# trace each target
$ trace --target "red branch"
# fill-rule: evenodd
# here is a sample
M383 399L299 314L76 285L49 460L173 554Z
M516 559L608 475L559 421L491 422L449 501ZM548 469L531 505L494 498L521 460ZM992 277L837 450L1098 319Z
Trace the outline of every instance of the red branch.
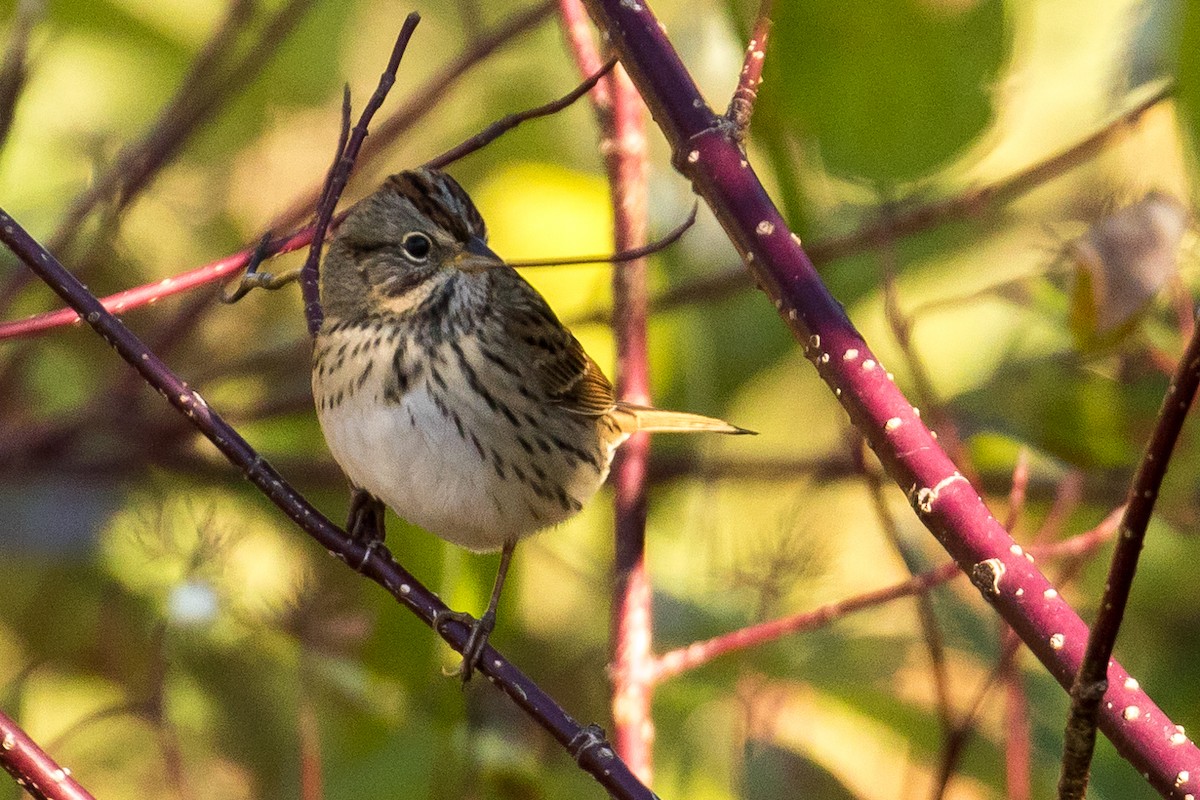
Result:
M643 783L651 784L653 724L650 706L652 694L652 593L645 563L645 527L648 510L647 487L649 440L645 433L633 436L618 452L611 471L615 494L615 583L613 591L613 703L614 741L617 751ZM614 251L629 251L646 245L648 211L646 126L643 102L623 69L619 67L599 82L590 95L597 115L614 216ZM613 272L613 327L616 339L616 387L620 399L639 404L650 404L647 329L648 302L645 258L627 262ZM560 0L560 9L566 34L580 70L585 77L596 73L604 66L580 0Z
M61 767L9 717L0 712L0 764L16 781L19 786L38 800L94 800L92 795L81 786L70 774L70 770Z
M733 135L730 124L707 105L645 0L585 0L591 15L607 35L673 149L674 162L709 205L749 267L853 421L872 446L891 478L906 491L919 517L989 601L1062 685L1069 686L1082 660L1089 629L991 514L974 488L962 476L879 363L838 302L829 293L797 238L772 202ZM1162 795L1183 800L1189 787L1177 784L1177 776L1200 765L1200 750L1186 738L1119 664L1112 662L1100 723L1107 736Z

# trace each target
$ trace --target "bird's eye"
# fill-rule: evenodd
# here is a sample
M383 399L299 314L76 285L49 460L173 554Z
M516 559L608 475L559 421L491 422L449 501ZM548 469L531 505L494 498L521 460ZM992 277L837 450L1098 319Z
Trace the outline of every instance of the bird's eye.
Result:
M413 232L406 235L402 240L401 245L406 255L414 261L419 262L424 261L428 256L432 248L432 243L430 239L426 234L418 232Z

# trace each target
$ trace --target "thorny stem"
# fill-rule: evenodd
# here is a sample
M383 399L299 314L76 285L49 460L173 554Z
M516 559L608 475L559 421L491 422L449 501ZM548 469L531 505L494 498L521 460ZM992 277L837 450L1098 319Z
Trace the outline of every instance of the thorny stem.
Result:
M333 524L282 478L245 440L155 354L105 308L56 258L38 244L17 222L0 209L0 240L73 308L151 385L284 513L325 548L346 564L361 565L357 571L380 585L427 625L432 625L435 616L448 610L443 602L399 565L384 546L367 547ZM478 669L572 753L573 757L615 797L651 800L654 796L592 730L579 725L545 692L489 645L482 652ZM437 631L454 649L461 651L470 635L467 625L451 621L442 624Z
M1200 326L1196 326L1164 396L1155 428L1131 485L1127 507L1121 524L1099 610L1091 632L1083 659L1071 688L1071 707L1065 730L1064 751L1058 791L1060 800L1082 800L1086 790L1096 733L1097 718L1110 678L1110 660L1134 578L1150 518L1179 435L1200 383ZM1120 710L1130 719L1129 705Z
M687 177L711 209L794 335L805 343L807 355L875 451L891 478L907 492L919 517L998 612L1062 684L1068 686L1083 659L1087 627L990 513L974 488L961 475L875 357L840 305L828 292L805 251L766 192L725 121L706 104L646 0L584 0L593 18L607 35L672 148L674 165ZM1176 783L1178 775L1200 763L1200 752L1113 661L1101 725L1119 751L1164 795L1182 800L1188 790ZM1138 707L1136 720L1119 710Z
M618 452L611 471L615 494L615 540L612 651L614 741L617 751L644 783L650 785L653 769L652 748L654 729L650 706L652 694L652 593L645 558L645 527L648 510L647 483L649 440L647 434L635 434ZM600 148L607 171L614 217L614 247L617 253L645 246L647 239L648 170L644 104L623 69L618 67L598 83L591 96L600 132ZM616 387L619 399L638 404L650 403L647 328L646 262L644 258L628 262L613 272L613 323L617 355ZM570 46L582 75L596 74L602 63L581 0L560 0L560 11Z
M9 717L0 712L0 766L14 778L22 789L38 800L94 800L93 796L70 775L70 771L61 767Z

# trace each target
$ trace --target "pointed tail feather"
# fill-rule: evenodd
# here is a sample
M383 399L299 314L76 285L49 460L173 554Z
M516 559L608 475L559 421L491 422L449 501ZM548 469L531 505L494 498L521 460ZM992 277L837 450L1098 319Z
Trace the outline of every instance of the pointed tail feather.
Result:
M621 427L631 433L637 431L656 432L710 432L739 435L746 434L756 434L756 432L732 425L720 419L684 412L669 411L624 403L618 403L613 415L623 417Z

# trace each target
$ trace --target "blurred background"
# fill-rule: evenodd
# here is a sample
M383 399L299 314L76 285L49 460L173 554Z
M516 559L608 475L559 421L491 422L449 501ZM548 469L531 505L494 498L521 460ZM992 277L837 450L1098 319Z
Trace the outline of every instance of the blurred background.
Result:
M1027 494L1013 528L1017 541L1049 543L1089 530L1121 503L1190 323L1197 278L1191 210L1199 33L1171 0L895 0L885 3L779 0L749 147L752 161L851 317L1002 520L1018 461L1028 466ZM599 798L603 791L544 733L482 679L465 688L441 673L459 657L376 586L358 578L299 532L87 329L76 326L0 343L0 705L100 798ZM385 175L422 163L502 116L561 96L580 80L552 3L349 0L0 0L6 59L0 70L0 204L101 295L166 278L232 253L305 220L337 140L343 82L365 103L408 11L424 16L346 198L365 196ZM691 231L651 261L653 390L656 404L724 417L761 435L655 440L648 542L657 652L900 582L947 559L879 469L706 210ZM670 678L655 690L655 790L664 798L1017 798L1005 753L1027 740L1033 797L1049 796L1056 774L1067 697L1025 651L1006 659L996 618L961 577L918 601L903 598ZM221 306L212 287L127 312L123 319L332 519L346 514L346 484L325 448L310 404L308 343L296 287ZM520 546L493 642L579 719L607 725L612 495L603 492L579 517ZM449 169L478 202L497 252L513 260L610 252L610 206L591 108L583 101L558 116L529 123ZM1186 429L1156 515L1116 655L1176 722L1200 727L1196 579L1200 437ZM757 2L658 0L653 6L714 109L729 103ZM484 608L497 558L465 553L389 515L389 545L400 561L456 609ZM529 269L526 274L611 376L610 265ZM651 126L651 228L660 236L686 218L693 196ZM8 253L0 255L0 317L14 320L58 304ZM1107 546L1085 560L1040 562L1088 620L1107 565ZM1153 790L1101 740L1091 789L1094 798L1151 798ZM272 272L300 265L294 255L271 263Z

